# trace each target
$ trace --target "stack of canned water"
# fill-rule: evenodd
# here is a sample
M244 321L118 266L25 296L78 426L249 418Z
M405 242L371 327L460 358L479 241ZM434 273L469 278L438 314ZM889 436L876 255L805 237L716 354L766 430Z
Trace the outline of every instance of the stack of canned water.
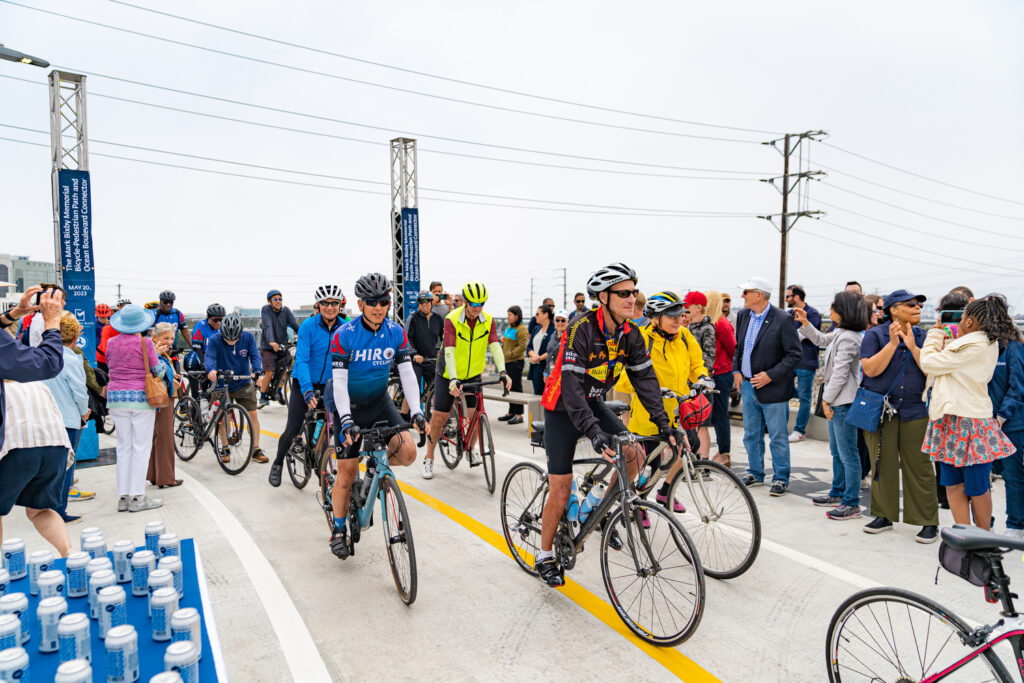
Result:
M97 634L105 643L105 662L108 683L132 683L140 679L137 628L127 623L127 592L120 584L130 584L132 597L146 597L154 642L170 641L164 656L165 672L150 679L151 683L189 682L198 680L198 663L201 656L201 618L197 608L179 608L179 601L185 596L179 537L166 531L163 522L149 522L145 529L145 550L137 550L130 539L114 542L111 553L100 529L92 526L81 531L80 551L67 555L66 572L54 567L55 558L49 550L34 551L26 557L25 541L17 538L6 539L0 548L4 567L0 568L0 681L30 681L30 658L25 647L35 635L40 653L58 653L60 663L54 683L86 683L92 681L91 620L97 621ZM26 594L7 591L12 581L22 581L27 575L30 594L40 598L33 620ZM88 611L69 613L68 599L88 597Z

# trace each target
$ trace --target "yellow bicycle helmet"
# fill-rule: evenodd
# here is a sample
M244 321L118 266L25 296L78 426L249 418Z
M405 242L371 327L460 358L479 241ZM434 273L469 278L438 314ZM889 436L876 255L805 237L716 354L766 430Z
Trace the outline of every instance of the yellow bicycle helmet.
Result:
M481 304L487 301L488 295L486 286L480 282L471 282L464 285L462 292L463 297L467 303Z
M160 302L158 301L152 301L144 304L144 308L148 310L154 310L159 308Z

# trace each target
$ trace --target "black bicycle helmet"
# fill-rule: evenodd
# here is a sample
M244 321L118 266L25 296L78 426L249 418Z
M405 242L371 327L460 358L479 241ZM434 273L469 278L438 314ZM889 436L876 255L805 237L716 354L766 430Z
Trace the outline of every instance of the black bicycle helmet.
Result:
M677 316L682 313L684 306L684 302L682 298L674 292L666 290L655 294L648 298L643 312L645 316L652 317L664 314L671 316Z
M161 303L165 301L173 303L176 299L176 296L174 292L170 290L165 290L159 293L158 299Z
M637 283L637 276L634 270L628 266L620 262L616 262L601 268L592 275L588 281L586 289L590 298L596 300L599 292L605 291L615 284L629 280L633 281L634 285Z
M368 273L358 279L355 285L354 290L356 297L363 300L377 298L390 295L392 286L388 278L381 273Z
M428 291L424 290L419 292L417 296L417 303L425 303L433 301L433 295Z
M224 307L217 303L213 303L207 307L206 314L208 318L215 317L219 317L223 318L226 314L226 311Z
M242 333L242 324L241 319L237 313L231 313L225 317L220 328L220 332L224 340L229 341L237 341L240 337Z

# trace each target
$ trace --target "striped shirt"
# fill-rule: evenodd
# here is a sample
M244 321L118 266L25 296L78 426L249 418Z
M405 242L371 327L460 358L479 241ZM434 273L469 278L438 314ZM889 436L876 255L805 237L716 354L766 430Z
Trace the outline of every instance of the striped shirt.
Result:
M51 391L42 381L23 383L7 381L5 385L6 401L5 423L6 434L4 443L0 451L0 458L4 457L10 450L21 448L32 448L52 446L62 446L70 449L71 445L64 424L63 418Z
M741 367L743 377L748 379L753 377L753 371L751 367L751 355L759 332L771 307L770 303L760 314L756 314L751 308L750 313L749 323L745 334Z

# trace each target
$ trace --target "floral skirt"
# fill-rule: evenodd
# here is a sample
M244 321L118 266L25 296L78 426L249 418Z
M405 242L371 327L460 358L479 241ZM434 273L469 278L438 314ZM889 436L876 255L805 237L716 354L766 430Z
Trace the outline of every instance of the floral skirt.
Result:
M132 390L122 389L112 390L108 389L106 398L108 411L115 409L142 410L155 410L148 403L145 390Z
M931 460L959 467L988 463L1014 454L1016 450L1011 442L1004 434L995 418L980 419L947 415L938 420L929 421L922 450Z

